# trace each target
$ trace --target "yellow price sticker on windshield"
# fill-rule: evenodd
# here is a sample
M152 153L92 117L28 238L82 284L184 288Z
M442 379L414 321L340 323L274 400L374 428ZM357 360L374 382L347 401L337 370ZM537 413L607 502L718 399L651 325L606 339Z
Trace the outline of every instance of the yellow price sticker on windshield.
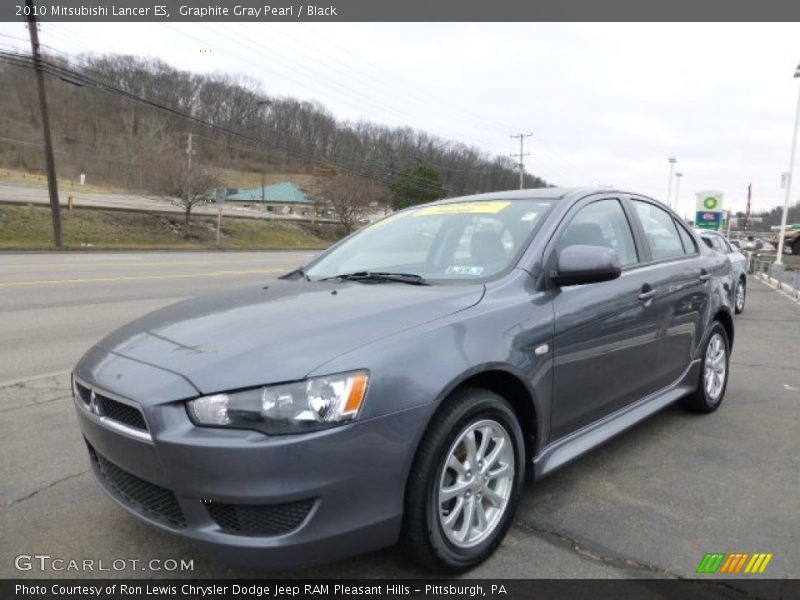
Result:
M438 215L443 214L473 214L477 213L490 214L497 214L511 204L507 201L485 201L483 202L467 202L444 204L431 206L419 209L414 214L414 216Z

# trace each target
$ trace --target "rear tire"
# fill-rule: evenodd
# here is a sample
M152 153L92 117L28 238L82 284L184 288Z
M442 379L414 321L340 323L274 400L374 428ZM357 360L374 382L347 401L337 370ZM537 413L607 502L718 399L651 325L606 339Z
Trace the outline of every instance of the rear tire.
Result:
M717 320L712 325L702 354L703 362L696 389L694 393L681 399L679 403L689 410L699 413L711 413L718 409L724 398L727 386L729 371L730 346L727 333L723 325Z
M461 572L474 567L490 556L501 542L511 524L519 502L525 475L525 450L523 434L515 412L503 398L491 391L475 388L466 388L455 393L436 412L420 444L411 470L407 487L401 544L410 558L427 569Z
M742 277L737 283L734 292L734 306L735 314L740 314L744 311L746 300L746 280Z

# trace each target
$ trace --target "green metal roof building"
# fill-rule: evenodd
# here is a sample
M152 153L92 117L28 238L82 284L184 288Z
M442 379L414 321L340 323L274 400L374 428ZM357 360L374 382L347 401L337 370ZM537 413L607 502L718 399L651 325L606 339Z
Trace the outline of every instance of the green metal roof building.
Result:
M307 196L303 190L293 182L285 182L277 184L243 190L239 190L235 193L227 195L226 201L235 202L263 202L267 203L287 205L291 204L312 205L313 203Z

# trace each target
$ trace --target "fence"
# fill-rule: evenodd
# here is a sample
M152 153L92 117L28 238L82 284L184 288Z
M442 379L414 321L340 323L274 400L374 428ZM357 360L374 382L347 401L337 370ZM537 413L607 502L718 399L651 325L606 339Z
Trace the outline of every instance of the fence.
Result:
M777 289L780 289L788 293L795 299L800 299L800 270L786 270L784 265L777 265L771 260L764 260L751 253L747 253L748 257L749 272L755 274Z

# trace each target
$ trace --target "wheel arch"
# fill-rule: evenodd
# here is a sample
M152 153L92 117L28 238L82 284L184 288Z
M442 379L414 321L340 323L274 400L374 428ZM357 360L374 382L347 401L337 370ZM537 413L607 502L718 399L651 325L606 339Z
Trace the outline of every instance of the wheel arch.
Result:
M728 337L729 348L732 349L734 341L734 325L733 318L729 310L721 309L714 315L714 321L719 321L725 329Z
M543 417L544 411L536 395L527 382L524 375L509 365L500 363L490 363L469 370L450 382L438 397L436 403L436 411L443 402L458 390L468 387L480 388L494 392L509 402L517 415L524 435L526 456L529 463L539 450L542 442L546 438L545 423Z

